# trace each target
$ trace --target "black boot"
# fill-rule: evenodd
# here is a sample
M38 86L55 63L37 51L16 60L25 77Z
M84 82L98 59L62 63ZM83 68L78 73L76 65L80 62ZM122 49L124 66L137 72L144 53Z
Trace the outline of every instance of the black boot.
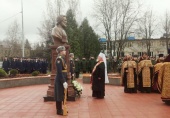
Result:
M57 115L63 115L63 110L57 110Z
M58 101L56 101L57 114L59 115L63 115L62 104L62 102Z

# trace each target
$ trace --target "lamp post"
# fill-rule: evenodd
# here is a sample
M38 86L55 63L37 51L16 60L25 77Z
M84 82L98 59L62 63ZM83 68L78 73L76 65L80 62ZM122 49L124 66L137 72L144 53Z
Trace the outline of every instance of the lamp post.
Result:
M24 50L24 40L25 42L24 37L24 28L23 15L23 1L21 0L21 12L22 16L21 14L22 20L22 57L25 57Z

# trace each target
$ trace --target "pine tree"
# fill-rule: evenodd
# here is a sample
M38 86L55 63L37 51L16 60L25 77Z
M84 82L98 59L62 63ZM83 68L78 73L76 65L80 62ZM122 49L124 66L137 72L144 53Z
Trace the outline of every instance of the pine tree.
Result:
M74 53L75 57L79 57L81 55L80 52L80 46L79 37L80 33L79 31L77 22L73 13L71 9L70 8L67 12L66 16L67 18L67 26L66 31L68 39L69 44L71 48L70 47L70 52Z

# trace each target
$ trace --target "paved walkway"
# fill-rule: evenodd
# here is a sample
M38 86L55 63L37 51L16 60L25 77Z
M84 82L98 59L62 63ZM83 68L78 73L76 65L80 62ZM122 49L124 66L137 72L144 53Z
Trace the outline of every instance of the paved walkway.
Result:
M128 94L123 93L123 87L119 86L106 85L106 94L105 99L95 99L91 97L91 93L90 84L83 84L84 89L81 97L74 102L67 102L67 106L69 111L67 118L170 118L170 107L162 102L160 98L160 94L153 93L149 94L146 93ZM44 102L43 97L45 95L49 85L36 85L34 86L29 86L12 88L4 89L0 89L0 118L63 118L67 116L60 116L56 115L55 104L54 102Z

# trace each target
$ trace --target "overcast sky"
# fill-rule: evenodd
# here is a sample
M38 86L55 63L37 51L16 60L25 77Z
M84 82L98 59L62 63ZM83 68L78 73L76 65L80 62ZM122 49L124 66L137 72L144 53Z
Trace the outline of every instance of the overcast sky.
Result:
M32 43L38 42L40 38L38 34L37 26L38 27L40 27L43 20L43 11L46 11L46 0L23 0L24 14L24 26L25 38L26 38ZM20 23L20 27L21 25L21 0L0 0L0 40L4 39L6 37L6 33L9 26L12 23L16 20ZM155 14L162 17L166 10L170 11L170 6L169 8L170 2L170 0L140 0L143 1L146 5L146 7L149 6L157 13ZM91 16L93 5L93 0L80 0L80 6L81 20L85 17L87 17L88 18L91 25L93 25L94 22Z

